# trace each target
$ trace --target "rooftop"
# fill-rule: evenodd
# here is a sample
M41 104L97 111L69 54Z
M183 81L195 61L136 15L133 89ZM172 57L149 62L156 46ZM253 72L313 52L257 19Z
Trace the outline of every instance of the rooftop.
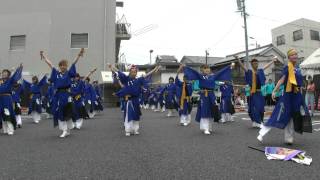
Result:
M183 56L183 57L180 62L186 64L205 64L206 60L206 57L204 56ZM220 60L224 58L222 57L207 57L207 62L208 64L212 64L212 65L218 62Z
M169 65L173 65L178 64L178 61L176 57L171 55L158 55L156 58L156 62L155 62L156 64Z
M281 56L284 58L287 56L284 54L272 44L268 44L268 45L263 46L253 49L249 50L249 57L254 57L263 56L267 57L266 55L270 50L274 50L275 51ZM245 58L246 54L246 51L243 51L228 55L224 58L215 63L218 64L222 64L228 62L234 61L235 59L234 55L235 56L236 56L240 59Z

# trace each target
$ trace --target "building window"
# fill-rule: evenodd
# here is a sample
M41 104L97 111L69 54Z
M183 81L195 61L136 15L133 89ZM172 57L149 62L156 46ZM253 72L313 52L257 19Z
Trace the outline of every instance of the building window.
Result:
M304 39L303 38L303 34L302 30L296 30L298 31L294 31L293 34L293 40L296 41Z
M277 46L284 45L285 43L285 35L280 35L282 36L278 36L277 39Z
M10 39L10 50L24 50L26 45L26 35L14 35L16 36L11 36Z
M320 40L319 35L319 31L311 30L310 29L310 34L311 40L315 40L319 41Z
M75 34L77 33L72 33L71 36L71 48L88 48L88 33L81 33Z

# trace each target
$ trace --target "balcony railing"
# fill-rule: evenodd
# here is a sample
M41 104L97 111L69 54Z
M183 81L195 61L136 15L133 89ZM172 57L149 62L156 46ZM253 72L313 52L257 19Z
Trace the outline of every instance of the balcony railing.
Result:
M117 38L120 38L122 40L129 40L131 37L131 24L127 22L127 21L124 15L123 14L121 18L119 18L118 14L117 16L116 27Z

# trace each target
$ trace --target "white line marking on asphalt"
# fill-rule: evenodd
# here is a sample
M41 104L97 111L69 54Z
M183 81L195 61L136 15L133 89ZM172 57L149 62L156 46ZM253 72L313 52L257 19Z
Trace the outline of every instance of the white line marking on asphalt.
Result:
M248 121L252 120L249 118L240 118L243 120Z
M235 115L247 115L249 113L245 112L238 112L240 113L235 113Z

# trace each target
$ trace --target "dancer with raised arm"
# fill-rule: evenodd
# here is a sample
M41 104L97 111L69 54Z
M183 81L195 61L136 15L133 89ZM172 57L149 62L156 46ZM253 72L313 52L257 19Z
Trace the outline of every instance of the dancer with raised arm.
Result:
M47 119L53 118L52 117L52 105L55 92L54 86L51 80L52 79L48 79L48 86L47 90L45 94L44 101L44 105L47 115Z
M23 87L20 83L16 82L15 84L14 82L12 93L12 98L14 105L14 109L17 125L18 128L22 128L22 120L21 116L22 112L21 107L21 95L22 95L24 91Z
M81 79L80 75L77 72L76 74L72 81L71 88L71 92L73 99L74 106L73 107L73 117L72 117L74 124L75 128L80 130L83 124L83 120L88 118L88 116L87 112L85 108L84 97L84 91L85 87L84 83ZM85 78L89 77L92 74L97 70L95 69L91 71L90 71L88 75Z
M277 128L284 129L284 139L285 143L289 144L293 144L294 140L294 131L303 134L302 119L302 114L309 115L309 111L305 104L302 93L303 81L303 77L300 70L297 66L298 54L295 49L291 49L287 52L288 60L288 65L283 68L283 74L281 78L278 82L272 93L272 97L275 102L276 93L281 85L284 84L285 86L284 93L280 98L268 121L264 124L259 132L257 139L261 142L263 141L263 137L273 128Z
M84 77L85 86L84 93L85 99L85 103L86 109L90 119L94 118L97 112L96 108L97 104L96 98L96 94L95 90L93 86L90 82L90 77L86 77L85 79Z
M186 76L188 80L199 80L200 94L200 102L198 106L196 117L196 121L200 123L200 129L204 134L209 135L212 133L212 121L215 115L214 113L221 113L219 112L214 112L214 106L216 106L216 98L214 93L215 85L215 81L230 81L231 79L231 70L233 66L228 66L222 69L218 72L216 74L212 74L210 67L207 65L202 65L201 68L202 73L200 73L193 69L189 67L183 65L179 68L183 68L185 76Z
M47 81L47 76L45 75L40 81L40 83L37 76L33 76L32 79L32 83L29 82L25 80L23 80L23 85L24 89L29 90L31 94L30 95L30 100L28 114L30 115L31 113L34 123L38 124L41 120L42 106L42 98L41 91L44 85L46 85Z
M165 87L163 87L159 84L157 88L156 87L157 101L158 99L157 107L157 111L160 112L165 112L165 104L163 94L163 88Z
M68 70L68 60L61 60L59 63L59 70L55 68L50 60L44 54L42 50L40 53L41 59L45 61L52 71L50 80L51 79L54 85L56 92L54 97L53 104L54 127L58 126L62 133L59 137L63 138L70 135L70 131L73 127L72 117L73 109L73 101L70 88L72 83L71 79L76 76L76 65L79 60L84 54L84 49L82 48L75 60Z
M13 135L16 127L16 121L15 114L13 106L12 93L12 89L14 84L21 79L22 71L23 67L21 63L20 66L16 69L15 73L11 76L11 71L5 68L2 72L2 78L0 84L0 127L2 127L3 131L4 134Z
M97 80L95 81L93 81L93 85L95 92L96 96L96 100L95 107L94 109L98 111L98 112L103 111L104 107L103 108L102 102L101 89Z
M250 87L250 95L248 101L248 113L251 119L252 123L252 127L255 127L260 128L260 127L263 122L265 109L265 99L262 95L261 92L261 88L265 83L266 79L265 77L264 70L271 66L273 63L277 61L277 57L274 57L274 58L271 62L267 64L261 69L259 67L259 61L255 58L254 57L251 61L251 65L252 69L250 69L246 68L239 58L237 56L233 56L237 59L240 66L245 72L245 78L246 82Z
M164 87L161 94L163 94L164 97L166 110L168 111L167 117L169 117L173 116L173 111L176 110L178 111L178 104L176 100L177 87L175 83L174 82L174 78L172 77L169 78L169 83Z
M233 112L234 114L233 98L232 100L234 92L232 82L230 81L226 81L222 84L220 85L221 99L220 107L221 115L221 122L223 123L230 122L234 121L232 117Z
M128 76L111 65L109 65L109 67L112 72L116 72L120 81L123 86L123 88L115 94L115 95L119 97L123 97L125 101L124 116L125 136L129 136L132 134L136 135L140 134L139 131L139 124L141 113L139 102L140 92L141 94L141 89L145 82L145 78L149 76L153 73L158 71L159 67L159 66L156 67L148 73L147 73L145 77L142 76L143 77L136 78L138 70L136 66L132 65Z
M183 77L183 81L180 80L178 76L181 70L182 66L178 69L175 81L175 83L177 87L177 97L179 104L179 111L180 121L180 125L184 126L188 126L191 122L192 103L191 100L192 95L193 91L192 87L192 83L189 82L191 81L188 81L186 76Z

